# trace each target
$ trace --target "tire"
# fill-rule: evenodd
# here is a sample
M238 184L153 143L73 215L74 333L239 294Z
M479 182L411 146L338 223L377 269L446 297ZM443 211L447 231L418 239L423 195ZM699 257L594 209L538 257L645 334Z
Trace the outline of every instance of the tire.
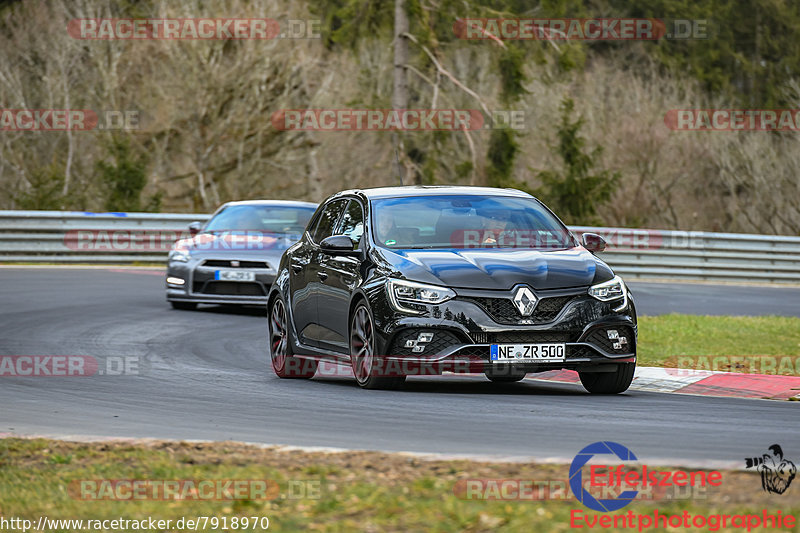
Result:
M270 357L274 373L280 378L291 379L308 379L314 376L318 365L317 361L294 356L289 332L286 307L282 297L278 296L273 301L268 318L269 328L269 334L268 341Z
M176 301L171 301L170 303L173 308L179 310L195 310L197 307L197 303Z
M517 382L523 379L527 373L523 370L510 366L503 365L505 366L498 368L491 367L486 369L484 373L489 380L496 383L508 383Z
M370 309L364 301L357 304L350 319L350 357L354 376L359 386L365 389L396 389L401 387L405 381L406 375L386 377L378 375L379 369L375 357L376 345L374 319Z
M579 372L579 376L582 384L587 391L593 394L616 394L624 392L628 389L633 379L636 363L619 363L615 372L597 373L599 372Z

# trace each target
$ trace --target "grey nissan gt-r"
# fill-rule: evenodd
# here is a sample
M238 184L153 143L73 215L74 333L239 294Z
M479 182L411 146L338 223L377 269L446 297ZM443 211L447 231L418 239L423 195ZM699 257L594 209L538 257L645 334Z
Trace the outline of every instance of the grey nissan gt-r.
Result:
M189 227L191 238L176 241L169 253L166 277L166 298L175 309L194 309L198 303L213 304L248 304L263 305L277 272L277 267L284 251L300 238L317 205L313 203L293 201L240 201L223 204L205 224L194 222Z

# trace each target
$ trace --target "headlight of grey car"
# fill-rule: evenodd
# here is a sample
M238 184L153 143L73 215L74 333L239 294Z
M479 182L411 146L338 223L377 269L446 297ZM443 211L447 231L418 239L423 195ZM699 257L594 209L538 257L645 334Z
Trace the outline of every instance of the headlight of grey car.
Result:
M171 250L168 256L168 262L188 262L190 259L190 255L188 251L180 249L174 249L176 250Z

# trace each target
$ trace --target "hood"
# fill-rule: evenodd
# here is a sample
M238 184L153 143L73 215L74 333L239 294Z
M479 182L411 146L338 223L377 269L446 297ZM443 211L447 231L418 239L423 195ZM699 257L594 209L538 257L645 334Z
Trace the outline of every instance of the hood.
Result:
M520 250L498 249L418 250L383 250L383 257L408 280L456 288L508 290L519 284L526 284L535 289L543 290L587 286L611 279L614 274L607 265L581 246L563 250Z
M280 257L285 250L300 239L301 235L279 234L271 234L260 232L222 232L220 233L200 233L191 238L179 240L175 243L174 248L188 250L193 257L236 258L269 258Z

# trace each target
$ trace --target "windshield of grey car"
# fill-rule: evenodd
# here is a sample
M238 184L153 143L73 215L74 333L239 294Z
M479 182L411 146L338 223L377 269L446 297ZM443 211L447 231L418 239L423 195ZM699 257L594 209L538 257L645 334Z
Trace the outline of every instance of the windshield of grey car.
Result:
M204 228L203 232L255 231L267 233L290 234L297 235L302 234L314 211L313 207L241 205L234 205L224 209L213 217Z

